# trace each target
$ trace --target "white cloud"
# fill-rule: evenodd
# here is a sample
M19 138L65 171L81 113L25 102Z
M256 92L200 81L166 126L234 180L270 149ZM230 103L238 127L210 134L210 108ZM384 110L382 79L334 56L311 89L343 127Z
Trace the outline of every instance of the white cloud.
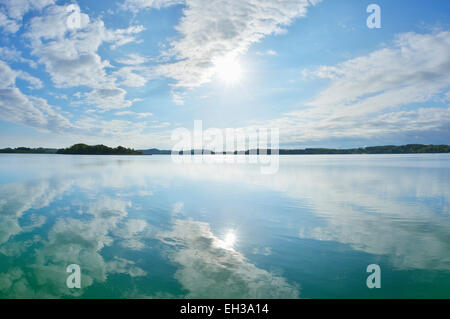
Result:
M256 52L256 54L264 56L264 55L275 56L277 55L277 52L273 50L266 50L268 51L260 52L261 51Z
M293 299L299 297L299 289L298 285L290 283L284 278L280 276L259 268L252 264L239 252L233 249L224 248L224 242L212 233L209 224L190 220L184 220L174 219L172 230L160 232L157 237L166 244L175 248L168 250L169 257L180 267L174 276L188 292L187 298L225 298L278 298Z
M131 70L123 69L109 75L108 69L113 68L108 60L103 60L97 52L99 47L104 43L110 43L112 49L126 44L136 40L135 35L145 30L142 26L131 26L125 29L109 30L100 19L91 20L87 14L80 13L80 29L70 29L67 22L70 14L67 10L67 6L60 6L52 5L46 9L43 15L30 19L29 30L24 36L30 40L32 49L31 53L38 58L39 63L44 64L46 70L57 88L80 87L92 88L91 92L85 94L85 103L93 105L102 110L129 107L134 102L125 99L126 91L118 87L116 75L120 77L121 84L129 86L142 86L147 81Z
M0 88L0 119L10 122L25 125L46 132L56 133L65 136L65 140L69 139L75 142L84 141L88 142L95 138L97 143L105 143L105 139L110 139L110 143L117 145L122 144L129 145L130 141L137 142L145 146L149 140L154 141L158 141L167 140L168 136L163 137L153 134L143 133L148 129L153 129L157 127L146 122L124 121L112 120L108 121L90 117L84 117L72 122L59 113L43 99L25 95L16 87L9 88ZM138 118L144 118L144 114L140 115L136 112Z
M5 88L14 86L17 78L24 80L31 84L30 88L35 89L39 89L43 87L42 82L37 78L23 71L17 71L13 70L4 62L0 60L0 88Z
M125 58L117 59L117 62L128 65L138 65L143 64L149 61L150 59L147 58L137 54L130 54Z
M146 131L155 127L146 122L142 122L121 120L104 120L91 117L84 117L74 122L74 125L79 129L78 142L80 139L94 142L91 143L106 143L105 140L110 140L112 145L127 145L131 146L130 143L144 147L148 145L149 141L157 141L161 144L161 140L166 140L170 138L170 134L161 133L163 136L153 133L151 134Z
M22 20L25 13L32 10L40 10L44 8L49 5L54 4L55 0L0 0L0 4L5 6L8 14L11 18L18 20Z
M15 81L17 76L17 72L13 71L7 64L2 61L0 61L0 87L3 88L9 87L15 84Z
M56 87L75 87L80 86L97 87L114 82L107 78L105 68L110 64L106 61L103 61L96 52L103 40L102 36L104 32L103 22L99 21L90 22L89 17L81 12L81 27L79 31L69 32L70 30L67 25L68 14L65 6L53 6L48 9L44 15L31 19L29 31L26 33L26 37L30 39L32 47L32 54L38 57L38 61L45 65L47 71L50 75Z
M19 245L14 241L8 241L11 237L25 231L29 231L43 226L42 215L24 215L30 209L40 209L51 204L74 185L84 188L89 186L90 179L80 178L74 179L68 175L64 178L54 178L24 183L4 185L1 190L7 199L0 209L0 252L9 256L17 257L26 252L32 251L32 260L20 269L11 267L7 273L0 273L0 286L2 295L13 296L20 298L31 298L35 296L42 298L58 298L62 296L79 296L84 293L84 289L96 282L102 283L108 280L108 274L124 274L134 277L144 276L148 274L133 261L115 256L111 261L105 261L101 253L102 249L116 241L120 244L129 244L130 240L142 234L147 225L145 221L127 219L127 209L131 203L107 197L101 197L85 205L83 209L91 217L88 221L74 218L58 218L50 229L45 240L39 237L35 237L31 240L24 241ZM69 290L64 283L67 277L66 268L71 263L81 264L83 275L82 283L83 290ZM32 288L28 285L27 279L32 278L34 283ZM31 222L23 226L24 219ZM111 186L110 181L105 181L105 185ZM40 243L38 250L33 244ZM115 234L114 240L109 234Z
M134 116L140 119L149 117L153 116L153 114L149 112L140 112L126 111L122 111L120 112L116 112L115 115L118 116L124 116L129 115Z
M29 65L31 67L36 69L37 65L34 61L29 59L23 58L21 52L16 49L13 47L0 47L0 59L2 59L6 61L17 62L25 63Z
M118 29L109 34L110 39L107 40L109 40L113 39L114 43L110 48L115 49L120 46L133 42L138 42L134 36L133 35L141 32L145 30L146 29L142 26L132 26L126 29Z
M449 198L444 189L446 183L430 186L437 181L432 174L418 175L412 176L405 171L381 168L375 170L362 168L353 171L340 165L341 170L323 172L317 169L299 170L297 176L301 176L306 181L314 181L289 191L310 200L315 215L321 218L320 226L301 226L299 233L299 237L325 241L333 241L349 245L354 249L374 255L385 255L396 269L419 269L450 270L448 251L450 247L447 237L449 225L445 215L438 214L435 207L426 203L426 198ZM405 194L418 197L418 205L414 207L403 201ZM293 175L289 184L294 185ZM442 212L447 211L443 206ZM282 186L287 190L288 186Z
M43 88L43 84L42 84L41 80L33 76L32 76L26 72L22 71L21 71L17 74L17 78L19 78L26 81L31 84L29 87L31 89L39 89Z
M39 209L48 206L58 194L67 190L71 183L66 181L59 180L55 181L44 180L42 181L35 181L24 183L9 184L1 186L1 191L5 199L0 208L0 245L6 243L11 237L28 230L22 225L24 213L30 209Z
M146 234L146 230L148 229L148 223L144 220L131 219L127 219L126 221L120 224L118 228L114 231L114 235L120 237L120 245L127 248L134 250L141 250L145 248L145 243L141 239L142 236Z
M265 247L263 248L254 248L252 252L252 253L256 255L269 256L272 254L272 249L269 247Z
M139 277L146 276L147 272L136 266L135 267L135 262L127 260L123 258L115 257L114 260L110 261L106 263L106 269L109 273L124 274L130 275L132 277Z
M33 270L33 275L40 289L44 288L54 296L71 295L81 295L87 287L91 286L95 282L106 282L108 272L117 273L128 273L132 276L143 275L143 270L135 266L133 262L116 258L107 264L101 254L101 250L106 246L110 246L115 240L109 235L128 214L126 210L130 203L102 196L98 201L88 203L87 214L92 215L92 219L88 221L71 218L58 218L48 233L48 240L44 241L42 247L36 251L36 258ZM72 263L82 265L83 273L83 289L74 291L61 284L67 278L66 267Z
M308 7L315 4L318 0L277 1L273 0L242 0L224 1L218 0L204 1L198 0L172 1L134 1L128 0L125 4L126 8L136 12L139 8L159 8L181 3L185 3L184 15L176 27L179 34L179 38L171 42L171 48L164 54L176 60L174 62L159 66L158 71L163 75L176 80L176 86L185 87L196 87L210 81L214 75L214 69L213 60L231 54L237 56L245 53L251 45L268 35L284 32L283 27L291 24L294 19L305 16Z
M125 99L126 91L120 88L108 88L103 88L95 89L88 93L81 94L82 97L84 97L83 103L87 103L93 105L102 111L114 109L118 109L130 107L134 102Z
M124 4L122 6L123 9L131 11L135 13L142 9L147 9L154 8L158 9L178 4L183 4L185 0L126 0Z
M184 207L184 203L182 202L178 202L174 204L173 207L172 211L172 215L176 215L180 213L183 209Z
M0 0L0 26L5 31L9 33L16 33L20 28L22 23L22 19L24 14L32 10L41 10L47 6L54 3L54 0ZM2 12L3 7L5 12Z
M331 108L337 105L350 106L352 111L366 113L380 110L386 107L398 106L416 101L427 101L430 95L435 94L450 85L450 58L448 54L450 50L450 31L445 31L435 34L427 34L407 33L399 35L393 47L383 49L373 52L368 55L349 60L332 67L325 66L312 73L319 77L332 80L332 84L308 105Z
M156 125L152 125L151 127L152 129L163 128L169 127L172 124L169 122L164 122L160 123Z
M26 125L40 129L56 132L73 128L68 120L58 113L43 99L25 95L15 86L16 79L21 78L29 82L35 88L41 88L42 84L39 79L35 78L23 71L14 71L4 62L0 60L0 118L7 121Z
M59 114L43 99L25 95L21 93L19 89L15 88L8 88L4 89L0 89L0 118L7 121L15 123L22 124L46 131L57 132L61 132L73 129L73 127L69 120Z
M0 11L0 28L1 28L7 33L13 33L17 32L20 28L20 24L16 21L12 19L9 19L4 13Z
M184 105L184 97L186 96L186 92L185 92L172 88L171 91L171 95L172 99L175 104L180 106Z
M22 71L16 71L10 68L7 64L0 60L0 119L10 122L24 125L38 129L42 131L55 133L78 138L83 139L94 136L101 137L114 137L117 139L129 139L137 138L144 139L147 137L142 133L148 128L155 128L145 122L119 121L115 120L109 121L98 120L94 118L82 118L76 121L72 122L57 111L58 108L49 105L45 99L23 94L15 85L16 79L21 78L36 87L42 86L41 81ZM84 102L95 105L103 111L115 108L121 108L130 106L136 100L130 101L125 100L125 90L113 88L111 89L94 89L93 91L80 95ZM151 116L151 113L135 113L136 117L140 119Z
M113 73L116 77L120 85L128 87L143 87L147 83L150 78L148 74L150 74L150 70L148 68L137 66L129 66L121 68L117 71Z
M414 109L405 108L410 104L432 102L449 91L450 83L450 32L443 31L438 33L426 34L407 33L399 35L393 45L373 52L367 55L351 59L333 66L323 66L313 71L307 70L303 72L306 77L314 76L330 81L329 85L310 101L306 102L303 109L291 112L280 118L264 123L265 127L279 127L281 136L285 143L318 141L329 138L369 138L420 132L448 133L450 110L447 105Z

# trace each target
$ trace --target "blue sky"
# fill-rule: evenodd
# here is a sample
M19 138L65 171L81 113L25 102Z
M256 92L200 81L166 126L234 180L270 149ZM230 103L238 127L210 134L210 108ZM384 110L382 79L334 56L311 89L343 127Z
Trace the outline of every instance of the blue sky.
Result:
M203 128L280 128L280 145L289 148L320 147L355 147L373 145L416 143L445 144L450 143L450 3L444 0L427 2L416 0L401 1L323 0L227 0L120 0L116 1L0 0L0 147L66 147L79 142L147 148L156 147L168 149L172 148L171 133L178 127L192 128L195 120L203 120ZM381 29L367 28L367 6L374 3L381 7Z

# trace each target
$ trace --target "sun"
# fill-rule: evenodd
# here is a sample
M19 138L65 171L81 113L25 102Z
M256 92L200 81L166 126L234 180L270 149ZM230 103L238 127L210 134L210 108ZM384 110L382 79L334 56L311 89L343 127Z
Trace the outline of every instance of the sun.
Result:
M241 65L234 55L229 55L218 58L213 61L214 65L214 72L218 77L222 81L229 85L237 84L242 80L243 71Z

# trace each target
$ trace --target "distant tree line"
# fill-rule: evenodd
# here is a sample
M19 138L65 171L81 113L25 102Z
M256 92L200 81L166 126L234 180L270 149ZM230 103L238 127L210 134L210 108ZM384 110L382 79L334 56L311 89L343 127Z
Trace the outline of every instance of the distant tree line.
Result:
M316 148L296 149L279 149L279 155L316 155L339 154L404 154L427 153L450 153L450 146L446 145L433 145L409 144L402 146L379 146L359 148L345 149ZM21 147L13 149L12 148L0 149L0 153L19 153L42 154L61 154L84 155L169 155L173 152L169 150L150 149L146 150L136 150L120 146L116 148L111 148L104 145L99 145L91 146L84 144L76 144L69 148L63 149L39 148L31 148ZM231 154L239 155L260 154L272 154L273 150L255 149L257 150L237 151ZM217 155L228 153L223 152L217 153L206 150L191 150L183 152L179 152L180 155L187 155L196 153Z
M59 149L55 154L79 155L143 155L143 152L134 150L134 149L127 148L120 146L116 148L111 148L104 145L99 145L91 146L84 144L76 144L69 148L63 149Z
M279 153L283 155L296 154L306 154L304 155L313 154L380 154L402 154L425 153L450 153L450 146L446 145L433 145L411 144L401 146L395 146L391 145L387 146L379 146L359 148L347 149L339 149L317 148L309 148L302 150L280 150Z
M0 149L0 153L6 153L29 154L62 154L85 155L143 155L143 152L128 148L120 146L116 148L111 148L104 145L99 145L91 146L84 144L76 144L69 148L63 149L41 148L28 148L24 147Z
M317 148L295 149L279 149L279 155L317 155L340 154L403 154L426 153L450 153L450 146L446 145L432 145L410 144L409 145L399 146L379 146L359 148L345 149ZM272 154L274 150L268 149L253 149L255 150L239 151L235 151L230 153L222 152L214 152L207 150L187 150L178 152L179 155L209 154L216 155L235 154L233 155L266 154ZM149 150L143 150L144 154L161 155L171 154L171 151L160 151L156 149Z
M57 152L57 149L43 148L33 148L19 147L14 149L10 148L0 149L0 153L9 153L28 154L53 154Z

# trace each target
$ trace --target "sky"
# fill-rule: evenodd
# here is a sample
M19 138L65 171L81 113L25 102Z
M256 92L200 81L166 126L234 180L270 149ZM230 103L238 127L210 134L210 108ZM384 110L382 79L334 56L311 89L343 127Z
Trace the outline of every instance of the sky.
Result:
M329 147L339 148L419 143L426 144L450 144L450 2L446 0L423 1L419 0L171 0L83 0L75 1L53 0L0 0L0 147L67 147L75 143L100 144L138 148L171 149L174 143L170 137L176 128L193 129L195 120L203 120L203 128L279 128L280 146L284 148ZM380 7L380 28L368 28L367 20L372 13L366 10L371 3Z

